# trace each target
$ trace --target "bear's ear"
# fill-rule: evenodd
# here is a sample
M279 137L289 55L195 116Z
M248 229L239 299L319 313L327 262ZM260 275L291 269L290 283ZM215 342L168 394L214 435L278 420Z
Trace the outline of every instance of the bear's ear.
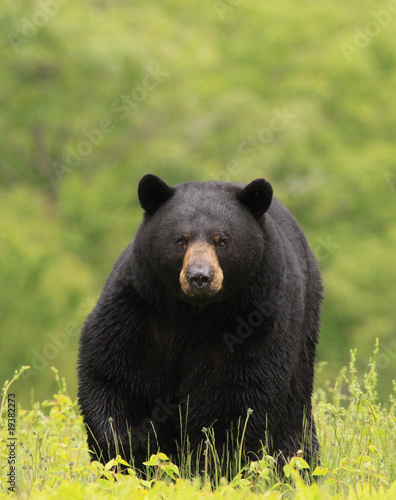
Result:
M147 213L152 214L164 203L173 196L175 189L170 187L158 177L152 174L148 174L143 176L138 185L138 195L141 206Z
M239 191L237 195L238 200L249 210L256 219L259 219L270 207L273 195L273 190L271 184L264 179L256 179L250 183L244 188Z

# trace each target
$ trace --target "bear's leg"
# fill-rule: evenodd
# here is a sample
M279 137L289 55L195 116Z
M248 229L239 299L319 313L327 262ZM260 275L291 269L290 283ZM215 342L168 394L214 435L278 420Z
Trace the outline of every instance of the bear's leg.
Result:
M156 423L151 417L151 412L146 408L147 404L137 398L127 397L126 391L111 385L103 386L103 380L96 383L94 382L81 384L79 394L79 400L88 436L87 440L92 460L96 460L105 463L118 455L139 470L145 470L143 463L149 454L157 452L157 436L160 432L156 428ZM138 414L136 408L140 409Z
M312 410L313 371L314 355L315 346L313 342L307 342L306 348L302 350L299 363L293 375L290 385L289 394L285 408L281 415L277 416L277 423L275 431L273 434L273 449L275 453L280 452L284 460L288 460L302 450L304 459L308 462L312 470L319 461L319 445Z

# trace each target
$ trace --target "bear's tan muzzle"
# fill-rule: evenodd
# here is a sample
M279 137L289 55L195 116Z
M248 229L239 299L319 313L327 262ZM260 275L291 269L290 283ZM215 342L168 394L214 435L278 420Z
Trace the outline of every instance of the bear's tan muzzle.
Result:
M218 261L217 255L214 247L206 242L198 242L190 245L187 250L184 257L183 266L179 278L182 290L186 294L192 296L204 296L216 294L222 288L223 278L223 273Z

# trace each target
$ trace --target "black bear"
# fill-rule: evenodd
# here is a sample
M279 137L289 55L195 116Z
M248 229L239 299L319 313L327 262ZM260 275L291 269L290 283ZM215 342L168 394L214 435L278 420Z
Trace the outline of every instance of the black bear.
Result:
M308 463L315 463L319 448L311 407L315 356L320 319L322 284L316 261L296 220L273 196L271 184L260 178L245 186L221 182L188 182L171 187L155 175L144 175L139 184L138 194L144 217L136 236L119 258L106 283L96 306L86 320L80 339L78 398L88 435L88 444L92 458L105 462L119 454L140 469L148 454L159 450L176 458L185 431L193 455L205 439L202 428L212 429L218 454L230 452L230 428L241 437L241 428L246 425L242 447L250 459L259 456L263 448L284 460L294 455L301 448Z

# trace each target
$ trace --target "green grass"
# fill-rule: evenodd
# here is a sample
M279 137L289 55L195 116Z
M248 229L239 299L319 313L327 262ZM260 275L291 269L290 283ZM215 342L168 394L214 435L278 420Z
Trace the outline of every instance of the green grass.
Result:
M35 403L31 409L18 408L16 432L16 480L18 497L38 499L61 498L79 499L92 498L147 498L176 499L223 498L238 499L249 498L319 500L326 499L396 499L396 416L396 385L387 405L382 405L378 402L376 390L377 378L375 359L378 349L378 343L365 373L360 381L355 368L356 353L352 351L349 369L344 369L335 384L317 390L314 395L315 413L321 449L321 466L311 472L302 457L294 457L285 467L286 480L281 481L271 458L267 456L239 471L229 480L222 478L220 472L209 469L216 460L208 460L213 452L210 433L206 430L207 439L205 446L208 459L204 477L194 479L188 467L177 468L163 453L151 456L146 465L149 473L147 480L138 479L132 467L127 468L127 474L120 474L119 469L129 465L117 458L104 466L96 462L90 464L85 441L85 433L77 405L68 395L65 383L54 370L59 389L52 399ZM9 450L7 411L8 394L12 393L12 384L22 373L17 371L13 379L4 385L1 409L0 449L1 467L0 497L8 496L7 481ZM212 483L206 478L213 475Z

